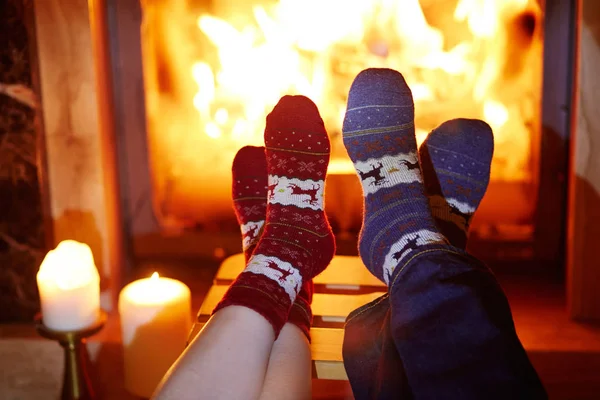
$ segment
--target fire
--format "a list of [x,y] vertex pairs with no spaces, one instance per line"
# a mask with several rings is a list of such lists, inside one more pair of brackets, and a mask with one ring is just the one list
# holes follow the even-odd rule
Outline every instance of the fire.
[[[541,85],[541,36],[537,27],[541,11],[536,0],[283,0],[258,3],[241,0],[215,0],[209,10],[191,9],[184,0],[172,0],[168,7],[146,0],[145,19],[161,18],[160,31],[145,41],[161,51],[161,62],[147,67],[154,79],[147,77],[148,107],[154,146],[162,148],[161,166],[155,169],[158,186],[171,188],[172,194],[163,196],[161,206],[188,193],[217,190],[212,197],[229,196],[229,166],[237,149],[246,144],[261,145],[265,116],[284,94],[304,94],[318,105],[333,143],[333,173],[353,173],[341,141],[341,125],[345,109],[347,92],[355,75],[366,67],[387,67],[401,71],[412,90],[415,102],[417,135],[420,144],[429,131],[445,120],[456,117],[479,118],[489,122],[497,140],[491,180],[528,182],[537,178],[531,167],[532,136],[538,128]],[[224,180],[224,189],[207,189],[218,180]]]

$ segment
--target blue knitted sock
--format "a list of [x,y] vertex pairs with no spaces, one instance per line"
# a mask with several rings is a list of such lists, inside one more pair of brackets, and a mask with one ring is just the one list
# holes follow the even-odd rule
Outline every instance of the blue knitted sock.
[[472,216],[481,202],[489,183],[490,169],[494,146],[494,140],[492,131],[488,124],[480,120],[462,119],[455,119],[443,123],[430,133],[420,148],[419,153],[426,191],[434,218],[439,229],[448,239],[453,246],[462,248],[466,247],[469,224]]
[[399,72],[388,69],[366,69],[356,77],[350,89],[347,109],[343,125],[343,141],[362,183],[364,202],[363,226],[359,238],[359,253],[364,263],[373,274],[389,285],[397,265],[425,245],[436,243],[448,243],[437,229],[424,191],[417,153],[417,148],[414,130],[414,107],[410,89]]

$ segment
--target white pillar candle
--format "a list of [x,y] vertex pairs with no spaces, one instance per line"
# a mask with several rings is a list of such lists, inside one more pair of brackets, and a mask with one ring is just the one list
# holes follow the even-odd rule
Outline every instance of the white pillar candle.
[[71,240],[65,240],[47,254],[42,263],[37,274],[37,282],[40,295],[43,323],[47,328],[58,331],[69,331],[78,330],[89,327],[98,321],[100,306],[99,276],[91,250],[88,245]]
[[191,327],[191,296],[189,288],[181,282],[173,279],[161,277],[155,272],[152,277],[135,281],[126,286],[121,292],[119,298],[119,310],[121,322],[124,357],[125,388],[131,393],[146,398],[150,397],[163,376],[184,349]]

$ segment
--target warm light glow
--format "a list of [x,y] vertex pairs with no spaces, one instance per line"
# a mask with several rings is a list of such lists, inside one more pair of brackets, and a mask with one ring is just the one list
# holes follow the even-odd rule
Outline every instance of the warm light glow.
[[73,290],[85,286],[94,280],[98,281],[99,277],[90,247],[86,244],[71,240],[66,240],[61,242],[54,250],[49,251],[40,266],[38,273],[38,279],[55,286],[62,290]]
[[504,105],[498,102],[492,101],[486,101],[484,104],[484,115],[485,119],[496,132],[508,121],[509,117],[508,111]]
[[416,128],[415,134],[418,147],[419,146],[424,142],[429,133],[429,132],[426,131],[421,129]]
[[141,305],[155,305],[163,303],[167,303],[181,296],[182,292],[185,288],[180,282],[169,278],[160,277],[158,272],[154,272],[149,278],[137,280],[131,283],[124,288],[121,295],[124,296],[131,302]]
[[36,278],[39,292],[43,322],[46,327],[59,331],[70,331],[86,328],[97,322],[100,308],[100,277],[95,265],[91,249],[88,245],[72,240],[66,240],[59,243],[55,249],[48,252],[41,264]]
[[[146,41],[159,61],[144,62],[151,71],[147,87],[153,146],[159,166],[155,170],[160,209],[186,208],[180,215],[192,215],[200,221],[229,213],[230,162],[237,150],[244,145],[262,145],[265,117],[283,94],[304,94],[317,104],[332,140],[332,173],[349,170],[347,156],[340,136],[347,92],[355,75],[366,67],[388,67],[401,71],[412,90],[415,103],[417,140],[420,144],[430,131],[445,120],[459,117],[485,119],[494,129],[496,142],[491,181],[531,182],[536,172],[530,169],[532,133],[539,129],[541,81],[542,43],[538,27],[541,15],[537,0],[459,0],[455,3],[418,0],[281,0],[277,1],[213,0],[210,9],[192,8],[185,0],[171,0],[167,5],[145,4],[145,20],[162,30],[149,32]],[[534,30],[524,21],[535,20]]]
[[205,131],[206,135],[210,137],[210,138],[217,139],[222,136],[221,135],[221,131],[219,127],[214,123],[212,122],[208,122],[205,127]]
[[215,121],[220,125],[224,125],[227,123],[228,117],[228,112],[226,109],[222,108],[221,108],[217,110],[215,114]]
[[330,175],[354,174],[355,172],[354,164],[349,160],[337,159],[339,160],[331,160],[329,164],[327,173]]
[[[468,114],[485,119],[499,132],[511,116],[502,99],[497,98],[495,85],[500,78],[502,65],[506,61],[502,41],[506,39],[508,15],[517,15],[528,7],[528,0],[459,0],[453,14],[456,23],[466,23],[471,35],[449,45],[444,32],[428,23],[418,0],[381,1],[345,0],[283,0],[273,5],[255,5],[252,10],[253,22],[240,27],[236,21],[206,14],[199,17],[197,25],[215,48],[219,63],[210,65],[198,62],[194,64],[193,76],[199,88],[194,103],[205,123],[204,133],[210,138],[238,142],[237,148],[250,138],[239,134],[240,123],[257,137],[261,134],[265,115],[279,97],[287,93],[299,93],[307,95],[320,105],[321,112],[333,131],[340,131],[339,110],[344,104],[332,99],[340,94],[332,85],[336,78],[335,63],[346,63],[358,72],[361,65],[351,58],[359,55],[365,59],[365,64],[391,67],[402,71],[411,87],[419,116],[417,137],[419,144],[439,121],[439,116],[427,111],[427,104],[442,103],[456,94],[455,115]],[[517,170],[494,170],[495,178],[518,180],[526,178],[527,147],[518,151],[512,148],[503,156],[518,157]],[[462,106],[457,99],[470,92],[472,100]],[[389,27],[395,34],[377,34],[377,27]],[[481,47],[492,46],[490,54],[481,54]],[[322,12],[313,13],[316,7]]]

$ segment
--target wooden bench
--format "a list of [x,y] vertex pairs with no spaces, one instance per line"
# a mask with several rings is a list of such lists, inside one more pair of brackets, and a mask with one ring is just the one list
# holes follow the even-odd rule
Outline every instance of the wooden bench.
[[[312,340],[311,347],[313,363],[314,379],[348,380],[342,361],[343,325],[348,314],[357,308],[381,296],[386,290],[386,286],[369,272],[358,257],[344,256],[335,256],[326,270],[314,279],[315,285],[315,293],[313,297],[312,308],[314,319],[311,335]],[[214,308],[225,292],[228,286],[245,267],[244,254],[236,254],[224,260],[217,273],[213,284],[204,300],[198,315],[198,321],[190,337],[194,337],[200,330]],[[335,324],[336,328],[322,327],[323,324]]]
[[[538,292],[536,296],[522,295],[532,290],[531,282],[520,279],[516,282],[505,282],[518,334],[532,362],[550,393],[555,392],[564,394],[566,388],[572,389],[574,393],[590,394],[582,397],[596,399],[599,387],[596,366],[600,367],[600,328],[596,328],[570,320],[564,308],[564,298],[561,291],[547,282],[538,282],[534,288]],[[311,330],[312,343],[313,377],[319,379],[348,380],[343,364],[342,351],[344,332],[341,328],[326,328],[316,325]],[[330,277],[331,281],[324,280],[322,276],[316,279],[322,285],[320,289],[337,288],[341,285],[362,288],[362,281],[349,271],[366,272],[358,268],[361,264],[358,258],[340,258],[336,256],[326,272]],[[334,297],[340,294],[316,293],[312,308],[316,316],[320,313],[339,321],[347,310],[370,298],[359,290],[354,292],[357,296],[363,295],[352,300],[348,297]],[[218,273],[211,295],[206,297],[206,302],[211,301],[223,289],[217,287],[231,281],[244,267],[244,255],[236,255],[225,261]],[[380,282],[371,280],[369,275],[362,275],[379,290],[385,289]],[[200,322],[196,324],[190,337],[194,337],[204,325]],[[201,313],[207,314],[208,302],[202,308]],[[592,367],[580,369],[583,364]],[[344,270],[344,264],[350,268]]]

